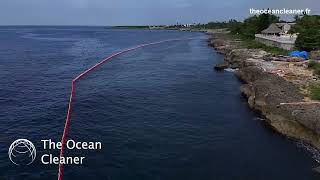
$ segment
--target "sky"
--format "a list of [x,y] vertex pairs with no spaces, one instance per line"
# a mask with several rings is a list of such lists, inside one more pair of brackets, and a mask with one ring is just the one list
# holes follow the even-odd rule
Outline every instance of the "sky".
[[[163,25],[181,23],[185,24],[194,23],[204,23],[212,21],[221,21],[231,19],[242,20],[250,15],[248,10],[251,8],[259,9],[260,8],[274,8],[301,9],[310,8],[312,14],[320,14],[320,0],[0,0],[0,25],[102,25],[106,26],[121,25]],[[286,16],[282,19],[290,19],[292,16]]]

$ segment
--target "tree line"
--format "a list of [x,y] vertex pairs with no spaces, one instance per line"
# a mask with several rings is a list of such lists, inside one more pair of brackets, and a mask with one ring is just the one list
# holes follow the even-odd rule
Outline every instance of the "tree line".
[[[232,34],[236,34],[248,39],[254,39],[256,34],[260,33],[263,30],[269,27],[271,23],[285,22],[280,20],[280,18],[274,15],[270,14],[260,14],[262,15],[257,15],[246,18],[243,22],[237,21],[233,19],[223,22],[210,22],[207,24],[199,24],[195,26],[195,28],[216,29],[224,28],[228,28]],[[297,33],[298,37],[295,43],[296,48],[300,50],[311,51],[316,50],[320,50],[320,15],[304,15],[302,16],[295,16],[294,19],[295,25],[291,28],[290,33]]]

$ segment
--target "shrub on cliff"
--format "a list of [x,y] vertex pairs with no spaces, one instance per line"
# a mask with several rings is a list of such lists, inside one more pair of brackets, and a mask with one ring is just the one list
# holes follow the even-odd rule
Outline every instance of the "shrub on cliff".
[[314,73],[320,76],[320,63],[316,61],[310,61],[308,65],[309,68],[312,69],[313,69]]
[[311,98],[314,100],[320,100],[320,85],[319,84],[317,85],[313,85],[311,88]]
[[299,33],[307,29],[319,29],[320,27],[320,16],[318,15],[305,15],[301,17],[296,17],[295,23],[296,21],[296,23],[290,30],[291,33]]
[[316,29],[308,29],[304,30],[299,34],[297,39],[295,43],[295,45],[298,49],[307,51],[309,52],[315,50],[319,50],[320,48],[320,30]]
[[294,25],[290,31],[292,33],[299,33],[298,37],[295,43],[295,45],[298,49],[302,50],[311,51],[316,50],[320,50],[320,16],[316,15],[305,15],[305,16],[297,18],[296,19],[296,25]]

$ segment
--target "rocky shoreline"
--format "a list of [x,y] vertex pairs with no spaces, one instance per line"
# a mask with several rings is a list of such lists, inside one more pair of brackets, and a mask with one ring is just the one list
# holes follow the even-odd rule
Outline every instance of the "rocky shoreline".
[[241,40],[234,39],[227,35],[227,32],[222,30],[206,32],[210,35],[209,45],[215,48],[217,52],[225,55],[224,62],[215,66],[215,70],[222,70],[226,68],[231,68],[236,69],[235,74],[244,82],[240,89],[246,98],[247,97],[249,106],[253,109],[259,112],[266,118],[266,122],[274,129],[278,132],[292,138],[302,141],[311,145],[320,150],[320,102],[310,100],[308,88],[311,84],[319,82],[316,76],[307,67],[307,62],[294,62],[287,57],[273,57],[268,53],[264,51],[256,49],[249,49],[241,47]]

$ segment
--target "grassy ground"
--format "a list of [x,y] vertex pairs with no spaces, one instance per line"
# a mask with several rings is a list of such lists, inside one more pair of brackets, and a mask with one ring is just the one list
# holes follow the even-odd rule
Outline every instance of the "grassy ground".
[[242,40],[242,45],[247,48],[254,49],[260,49],[275,55],[288,55],[289,51],[285,50],[280,48],[267,46],[254,40],[255,39],[248,38],[241,35],[230,34],[233,38]]
[[[311,98],[314,100],[320,100],[320,84],[315,84],[310,87],[311,94]],[[308,65],[309,68],[312,69],[313,69],[314,73],[320,76],[320,63],[316,61],[310,61]]]
[[311,90],[311,99],[316,100],[320,100],[320,84],[316,84],[318,85],[313,85],[310,90]]

